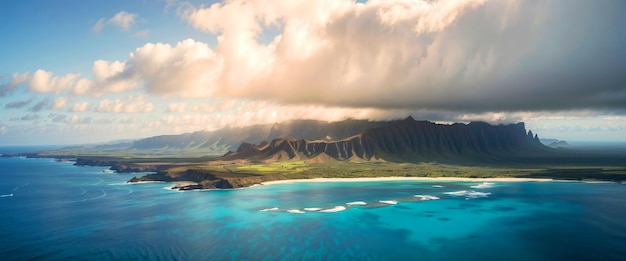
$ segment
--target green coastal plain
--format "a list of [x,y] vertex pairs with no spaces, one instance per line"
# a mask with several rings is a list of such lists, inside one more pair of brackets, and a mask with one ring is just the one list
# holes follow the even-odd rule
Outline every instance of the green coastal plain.
[[120,159],[106,158],[119,171],[156,171],[155,173],[133,178],[129,182],[152,181],[187,181],[197,183],[197,185],[187,185],[181,189],[235,188],[244,187],[268,181],[296,179],[333,178],[411,177],[423,177],[434,178],[445,177],[468,178],[525,178],[590,181],[604,181],[621,182],[626,181],[626,166],[593,164],[589,162],[585,164],[571,164],[556,165],[519,163],[512,167],[497,165],[473,165],[441,164],[433,162],[423,163],[365,162],[355,162],[343,161],[320,163],[308,163],[304,161],[286,161],[267,163],[234,163],[222,164],[201,159],[186,162],[181,159]]

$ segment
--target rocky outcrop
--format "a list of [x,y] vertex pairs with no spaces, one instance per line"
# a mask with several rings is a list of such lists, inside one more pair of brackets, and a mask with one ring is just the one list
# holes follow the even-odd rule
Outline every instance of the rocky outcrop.
[[197,183],[193,184],[181,186],[175,186],[174,189],[184,190],[205,189],[229,189],[247,187],[267,181],[286,179],[286,177],[282,175],[254,175],[238,174],[214,172],[203,170],[191,169],[187,169],[183,171],[174,171],[170,170],[166,171],[160,171],[156,173],[147,175],[140,177],[134,177],[128,181],[131,182],[160,181],[170,182],[181,181],[189,181]]

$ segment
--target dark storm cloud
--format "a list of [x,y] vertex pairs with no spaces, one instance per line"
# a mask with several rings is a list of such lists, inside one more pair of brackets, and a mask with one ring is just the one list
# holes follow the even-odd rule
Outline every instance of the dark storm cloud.
[[[336,10],[326,6],[333,19],[321,21],[306,18],[291,20],[293,15],[280,8],[250,12],[249,26],[231,27],[228,22],[217,19],[242,1],[231,1],[208,15],[208,8],[191,10],[186,18],[194,27],[207,31],[242,36],[235,42],[224,40],[216,49],[218,57],[224,60],[224,70],[217,73],[231,73],[237,77],[223,76],[214,93],[220,95],[274,101],[291,104],[316,104],[365,108],[456,111],[477,113],[495,111],[528,111],[590,109],[616,110],[626,108],[626,1],[616,0],[599,1],[577,0],[558,1],[538,0],[528,1],[516,0],[398,1],[367,2],[361,6],[349,5]],[[295,37],[292,31],[283,30],[268,52],[255,52],[259,43],[247,28],[263,27],[257,18],[269,14],[284,18],[285,28],[297,27],[304,23],[308,26],[298,30],[301,41],[287,41]],[[263,64],[262,70],[242,72],[244,65],[256,64],[259,55],[275,63]],[[228,43],[251,47],[244,50],[228,47]],[[175,84],[170,89],[185,91]],[[240,54],[249,50],[249,56]],[[235,56],[226,50],[234,50]]]

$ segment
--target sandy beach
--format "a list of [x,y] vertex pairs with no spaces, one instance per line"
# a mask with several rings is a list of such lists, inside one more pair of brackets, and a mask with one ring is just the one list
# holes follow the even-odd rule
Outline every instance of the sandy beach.
[[452,181],[475,182],[540,182],[557,181],[552,179],[515,178],[477,178],[443,177],[437,177],[433,178],[429,177],[375,177],[373,178],[326,178],[304,179],[282,180],[264,182],[260,185],[286,184],[295,183],[303,183],[307,182],[311,183],[316,182],[366,182],[389,181]]
[[189,181],[176,181],[174,182],[175,186],[180,187],[182,187],[191,185],[195,185],[199,184],[197,182]]

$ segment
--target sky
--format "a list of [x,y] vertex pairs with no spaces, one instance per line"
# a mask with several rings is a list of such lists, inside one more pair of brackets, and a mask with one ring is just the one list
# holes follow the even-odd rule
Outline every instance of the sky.
[[313,119],[331,121],[347,119],[389,120],[408,117],[444,123],[482,121],[497,124],[522,122],[541,137],[577,141],[626,141],[626,6],[626,0],[362,0],[232,0],[228,1],[126,0],[94,1],[70,0],[47,1],[7,0],[0,4],[0,145],[27,145],[92,143],[278,122],[294,119]]

